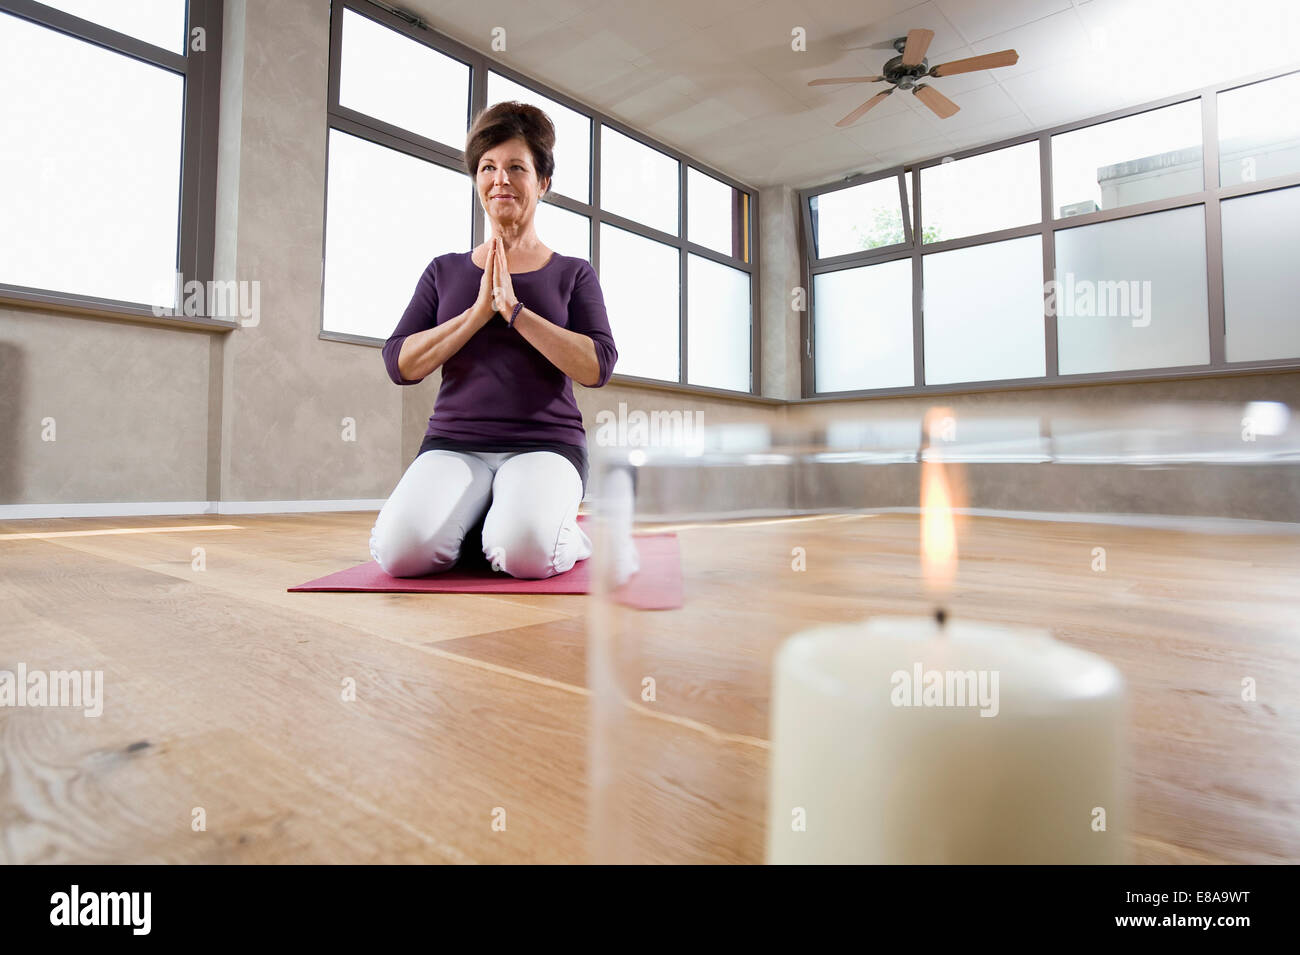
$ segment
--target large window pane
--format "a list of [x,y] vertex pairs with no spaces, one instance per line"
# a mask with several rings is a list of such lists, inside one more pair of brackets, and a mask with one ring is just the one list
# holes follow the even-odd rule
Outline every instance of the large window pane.
[[1052,137],[1053,201],[1054,216],[1059,218],[1203,191],[1201,106],[1197,99]]
[[510,99],[535,106],[543,110],[551,120],[556,130],[556,142],[554,150],[555,167],[551,191],[585,202],[590,200],[591,165],[590,161],[592,124],[589,117],[552,100],[496,72],[488,72],[487,101],[490,105]]
[[40,0],[47,5],[179,54],[186,52],[186,38],[185,33],[187,0]]
[[923,260],[924,288],[924,372],[927,385],[1043,376],[1045,371],[1042,237],[1035,235],[1007,241],[926,255]]
[[748,222],[748,196],[739,190],[692,167],[687,168],[688,237],[690,241],[748,262],[747,236]]
[[573,212],[548,202],[540,202],[537,207],[535,215],[535,227],[539,237],[543,243],[561,254],[590,260],[590,221],[588,217]]
[[1300,73],[1293,74],[1229,91],[1218,95],[1218,128],[1220,159],[1220,183],[1225,186],[1296,173],[1300,166]]
[[898,178],[894,176],[811,197],[809,201],[816,258],[827,258],[902,243],[905,237]]
[[1204,364],[1209,361],[1204,213],[1199,205],[1056,232],[1056,290],[1054,308],[1057,318],[1060,374],[1068,374]]
[[678,249],[603,223],[600,232],[600,280],[613,335],[620,353],[616,371],[621,374],[674,381],[680,378],[680,267]]
[[166,307],[174,305],[182,142],[183,77],[6,14],[0,16],[0,282],[17,285]]
[[679,234],[679,210],[680,200],[679,163],[671,157],[628,137],[609,127],[601,125],[601,208],[673,235]]
[[924,242],[935,242],[1004,229],[1041,221],[1041,193],[1038,142],[1030,142],[926,168],[921,170],[921,198]]
[[437,255],[471,249],[471,193],[465,175],[333,129],[329,134],[323,328],[329,331],[387,339],[400,318],[426,265]]
[[909,258],[876,265],[821,274],[814,276],[815,386],[818,393],[909,386],[914,385],[912,314],[912,264]]
[[470,70],[469,66],[383,25],[345,8],[343,17],[339,104],[455,148],[463,148],[468,127]]
[[693,254],[688,254],[688,296],[687,317],[688,339],[687,383],[748,392],[750,388],[751,362],[751,286],[749,273]]
[[1221,204],[1227,361],[1243,361],[1300,357],[1300,327],[1296,304],[1300,299],[1300,271],[1296,267],[1297,252],[1300,248],[1300,186],[1226,200]]

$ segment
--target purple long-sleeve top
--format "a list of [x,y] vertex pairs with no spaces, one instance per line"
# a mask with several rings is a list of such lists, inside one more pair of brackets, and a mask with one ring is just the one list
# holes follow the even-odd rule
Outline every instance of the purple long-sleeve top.
[[[552,442],[586,449],[586,436],[581,413],[573,396],[572,380],[497,314],[442,365],[442,380],[425,437],[487,443],[522,441]],[[593,339],[600,372],[596,387],[604,386],[613,374],[617,353],[597,275],[587,260],[555,253],[541,269],[510,274],[515,296],[529,310],[558,325]],[[406,337],[454,318],[474,305],[484,271],[473,262],[470,251],[436,256],[421,275],[410,303],[381,351],[390,378],[400,386],[419,383],[402,377],[397,360]]]

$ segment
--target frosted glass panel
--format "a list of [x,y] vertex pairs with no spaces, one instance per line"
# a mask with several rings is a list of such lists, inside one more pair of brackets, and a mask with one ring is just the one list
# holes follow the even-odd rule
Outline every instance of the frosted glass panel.
[[1300,72],[1282,77],[1228,91],[1218,96],[1218,126],[1220,157],[1220,183],[1227,186],[1300,172],[1300,90]]
[[921,169],[921,198],[924,242],[929,243],[1020,226],[1041,221],[1041,193],[1038,142],[1023,144]]
[[601,208],[673,235],[679,235],[679,210],[680,200],[679,163],[671,157],[624,135],[609,127],[601,125]]
[[590,157],[592,124],[589,117],[550,99],[495,72],[488,72],[487,101],[489,105],[511,99],[541,108],[551,120],[556,132],[556,141],[554,149],[555,170],[552,178],[551,191],[585,202],[589,202],[591,171]]
[[750,388],[751,354],[751,307],[750,278],[749,273],[688,253],[688,297],[687,316],[688,338],[688,383],[748,392]]
[[40,0],[47,5],[179,54],[186,52],[185,32],[186,0]]
[[573,212],[548,202],[538,202],[535,214],[535,230],[543,243],[561,254],[590,260],[590,221],[588,217]]
[[471,191],[465,175],[336,130],[329,131],[323,324],[325,330],[383,339],[390,335],[409,303],[421,273],[436,255],[467,251],[471,248]]
[[1056,232],[1056,287],[1052,302],[1057,319],[1060,374],[1068,374],[1205,364],[1209,359],[1205,232],[1202,206],[1193,206]]
[[1044,376],[1045,368],[1042,238],[1036,235],[992,244],[931,254],[923,257],[924,295],[924,371],[926,384],[937,384]]
[[736,220],[736,202],[738,190],[731,186],[699,171],[692,167],[688,167],[687,195],[688,199],[688,237],[690,241],[729,255],[740,257],[743,250],[735,247],[734,235]]
[[174,304],[182,149],[183,77],[7,14],[0,14],[0,225],[0,282],[16,285],[170,308]]
[[912,325],[912,266],[909,258],[876,265],[821,274],[814,276],[815,386],[817,393],[908,386],[915,384]]
[[600,279],[611,327],[619,352],[617,373],[671,381],[680,379],[680,262],[678,249],[603,223],[600,229]]
[[1198,99],[1182,103],[1052,137],[1054,216],[1061,218],[1202,191],[1203,185],[1201,107]]
[[343,25],[339,104],[455,148],[464,148],[468,124],[470,66],[345,8]]
[[1226,200],[1221,204],[1227,361],[1241,361],[1300,357],[1300,319],[1296,310],[1300,297],[1300,270],[1296,269],[1297,253],[1300,249],[1300,186]]
[[817,258],[825,258],[902,243],[905,237],[898,180],[895,176],[824,194],[812,196],[809,200]]

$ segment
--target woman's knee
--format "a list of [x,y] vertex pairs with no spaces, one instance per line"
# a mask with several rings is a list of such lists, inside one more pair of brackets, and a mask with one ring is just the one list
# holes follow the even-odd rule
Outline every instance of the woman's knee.
[[417,577],[449,570],[456,563],[464,531],[448,523],[432,528],[421,526],[417,520],[394,520],[390,522],[377,522],[371,533],[370,544],[370,555],[388,575],[395,577]]
[[538,579],[554,576],[558,571],[556,564],[558,550],[555,523],[545,525],[531,518],[510,522],[490,522],[485,526],[483,536],[483,552],[494,570],[505,572],[517,578]]

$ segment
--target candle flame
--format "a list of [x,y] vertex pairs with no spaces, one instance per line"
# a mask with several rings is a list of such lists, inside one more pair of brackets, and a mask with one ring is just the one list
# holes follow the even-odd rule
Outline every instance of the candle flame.
[[927,588],[940,597],[947,592],[955,576],[958,552],[956,528],[953,510],[955,501],[954,494],[949,482],[949,474],[939,449],[932,440],[934,430],[941,421],[951,420],[952,413],[950,408],[931,408],[925,419],[925,451],[921,464],[921,552],[923,577]]

